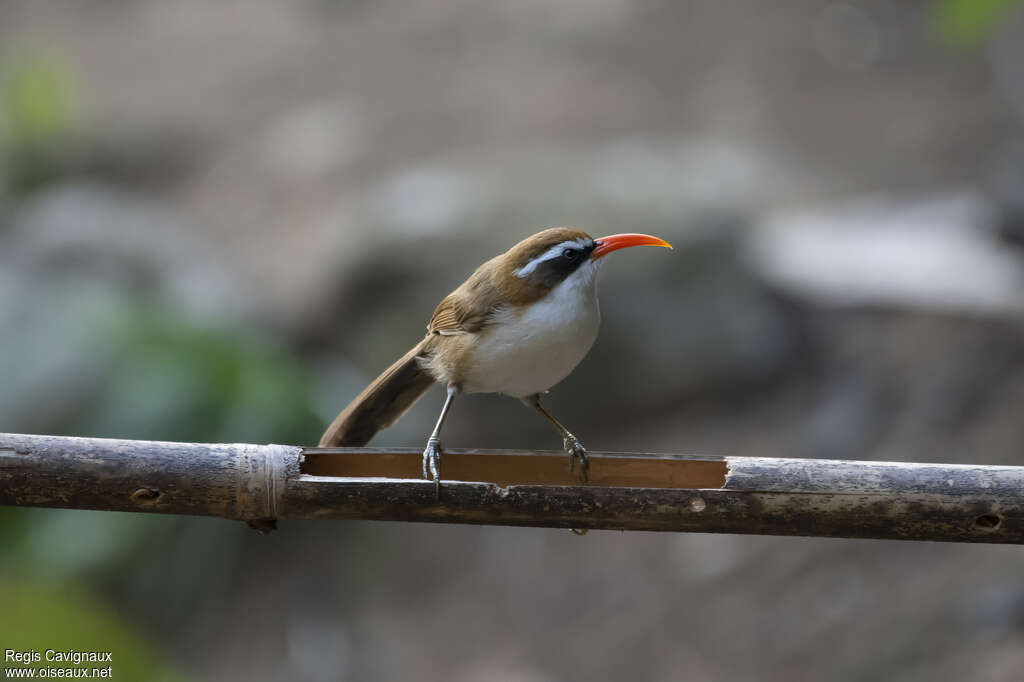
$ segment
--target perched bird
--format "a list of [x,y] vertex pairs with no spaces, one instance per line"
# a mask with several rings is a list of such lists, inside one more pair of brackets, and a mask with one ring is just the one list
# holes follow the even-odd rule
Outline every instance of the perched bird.
[[447,385],[447,397],[423,454],[423,477],[434,481],[437,495],[440,491],[441,428],[457,393],[500,393],[515,397],[544,416],[558,431],[573,468],[578,462],[584,482],[588,465],[586,451],[581,442],[541,405],[539,395],[566,377],[586,355],[597,337],[600,317],[595,280],[601,258],[617,249],[641,245],[672,246],[657,237],[629,232],[595,239],[581,231],[565,227],[540,231],[480,266],[465,282],[441,301],[429,322],[426,337],[382,373],[337,416],[318,443],[321,447],[364,446],[378,431],[394,423],[436,381]]

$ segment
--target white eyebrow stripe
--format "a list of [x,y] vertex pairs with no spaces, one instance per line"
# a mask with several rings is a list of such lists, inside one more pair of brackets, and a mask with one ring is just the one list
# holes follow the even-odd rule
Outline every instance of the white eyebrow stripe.
[[579,239],[568,240],[550,248],[540,255],[536,257],[520,268],[513,272],[519,278],[524,278],[530,275],[542,263],[546,261],[560,256],[566,248],[584,249],[587,245],[586,240]]

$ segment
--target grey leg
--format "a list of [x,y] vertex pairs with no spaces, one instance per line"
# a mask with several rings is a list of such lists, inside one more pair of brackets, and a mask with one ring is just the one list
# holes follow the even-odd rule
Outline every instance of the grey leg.
[[586,483],[589,464],[586,450],[576,437],[540,404],[540,397],[538,393],[521,399],[524,404],[535,409],[551,423],[563,440],[563,448],[570,458],[570,470],[574,472],[577,461],[579,462],[581,480]]
[[449,384],[447,388],[447,396],[438,420],[427,442],[423,455],[423,478],[433,480],[435,484],[435,497],[440,500],[440,463],[441,455],[440,432],[454,398],[459,391],[458,385]]

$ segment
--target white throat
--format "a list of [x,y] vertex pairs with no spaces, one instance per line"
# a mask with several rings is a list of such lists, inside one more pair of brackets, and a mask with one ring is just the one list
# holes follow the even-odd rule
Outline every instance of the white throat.
[[473,350],[464,390],[471,392],[492,392],[521,397],[543,392],[566,377],[586,355],[596,338],[601,321],[596,288],[597,261],[588,260],[541,299],[524,307],[502,309],[482,332]]

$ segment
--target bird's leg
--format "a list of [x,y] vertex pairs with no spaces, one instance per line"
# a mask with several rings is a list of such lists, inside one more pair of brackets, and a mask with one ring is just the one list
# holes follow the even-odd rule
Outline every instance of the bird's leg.
[[563,439],[563,448],[570,458],[570,471],[574,471],[577,460],[580,467],[580,475],[582,482],[587,483],[589,463],[586,450],[577,438],[563,425],[541,405],[539,393],[521,399],[524,404],[535,409],[551,423]]
[[433,480],[435,484],[435,493],[436,499],[440,500],[440,463],[441,455],[440,432],[454,398],[460,389],[454,384],[448,384],[447,389],[447,396],[437,422],[427,442],[423,455],[423,477],[428,480]]

